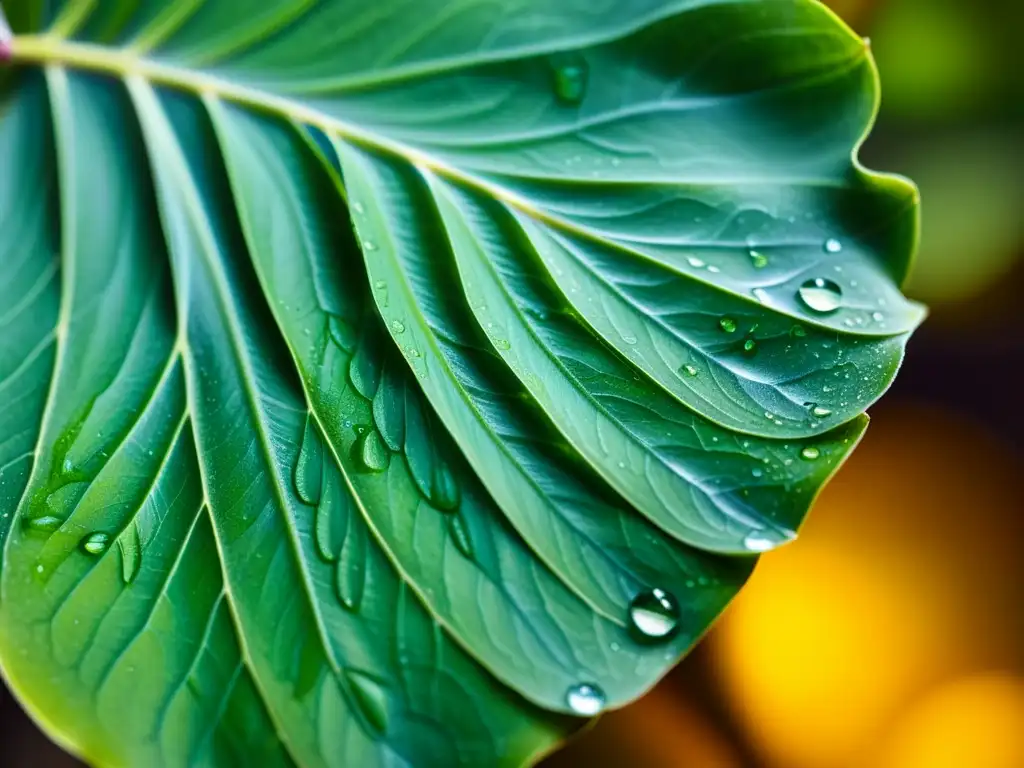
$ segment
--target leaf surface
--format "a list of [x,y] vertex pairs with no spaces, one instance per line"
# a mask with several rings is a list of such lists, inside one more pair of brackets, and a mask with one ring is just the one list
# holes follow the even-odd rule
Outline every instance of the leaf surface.
[[866,46],[811,0],[643,0],[631,3],[443,0],[370,4],[335,0],[23,2],[12,15],[14,65],[0,83],[0,155],[12,159],[0,179],[0,395],[0,661],[13,688],[56,740],[99,765],[519,765],[550,749],[585,717],[640,697],[697,641],[750,574],[757,554],[793,539],[815,496],[864,433],[866,408],[888,388],[923,311],[899,294],[916,238],[917,194],[908,182],[867,172],[851,158],[876,110],[877,80]]

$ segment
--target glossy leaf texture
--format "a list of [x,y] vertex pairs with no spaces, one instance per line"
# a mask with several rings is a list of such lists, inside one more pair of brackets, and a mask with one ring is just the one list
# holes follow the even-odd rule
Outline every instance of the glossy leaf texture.
[[590,716],[640,697],[693,645],[742,585],[760,553],[793,539],[813,499],[866,429],[865,410],[888,388],[923,311],[899,293],[916,242],[917,194],[909,182],[864,171],[854,157],[877,108],[877,77],[866,45],[812,0],[481,1],[227,0],[25,0],[10,6],[12,63],[0,74],[0,656],[10,686],[53,738],[97,765],[520,765],[536,759]]

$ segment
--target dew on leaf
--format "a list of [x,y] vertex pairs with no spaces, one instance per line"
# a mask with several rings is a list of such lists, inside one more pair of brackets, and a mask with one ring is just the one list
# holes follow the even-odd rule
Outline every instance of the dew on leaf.
[[838,284],[826,278],[815,278],[805,282],[798,291],[799,300],[809,309],[817,313],[826,314],[834,312],[840,307],[842,299],[842,290]]
[[811,446],[806,446],[801,451],[801,457],[806,460],[811,461],[817,460],[820,456],[820,451],[817,447]]
[[583,100],[587,89],[589,73],[589,67],[582,56],[574,53],[557,56],[552,60],[553,70],[553,82],[556,98],[561,102],[568,105],[577,105]]
[[388,693],[381,683],[369,675],[355,670],[346,670],[344,674],[351,688],[355,700],[362,714],[372,727],[380,733],[386,732],[388,725]]
[[824,243],[823,247],[826,253],[837,254],[843,251],[842,243],[837,238],[829,238]]
[[592,716],[599,714],[605,707],[606,701],[604,693],[596,684],[583,683],[572,687],[566,692],[566,701],[570,709],[579,715]]
[[768,257],[764,254],[756,250],[751,249],[749,252],[749,257],[754,268],[759,269],[767,267],[769,263]]
[[91,555],[99,555],[104,553],[109,546],[110,538],[108,534],[100,532],[95,532],[86,536],[81,542],[81,547],[84,552]]
[[644,591],[635,596],[629,607],[629,616],[632,627],[644,637],[654,639],[666,638],[678,628],[680,620],[680,607],[673,595],[663,589],[653,588]]
[[722,317],[719,321],[719,326],[721,330],[727,333],[734,333],[737,329],[736,321],[730,317]]

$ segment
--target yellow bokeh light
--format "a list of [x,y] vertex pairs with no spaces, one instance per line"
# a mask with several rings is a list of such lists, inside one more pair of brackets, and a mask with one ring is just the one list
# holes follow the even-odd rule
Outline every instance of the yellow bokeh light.
[[1008,674],[988,674],[964,678],[943,686],[923,698],[896,727],[892,735],[883,747],[879,759],[872,762],[880,768],[1021,768],[1024,764],[1024,679]]
[[[1017,487],[1021,464],[1012,453],[976,426],[935,409],[891,409],[878,419],[857,453],[817,504],[797,542],[765,556],[749,584],[709,640],[729,704],[766,765],[790,768],[875,768],[879,749],[922,695],[944,681],[985,668],[1006,668],[1023,673],[1024,628],[1019,603],[1022,571],[1016,545],[1023,538]],[[978,768],[978,763],[963,763],[960,768]]]

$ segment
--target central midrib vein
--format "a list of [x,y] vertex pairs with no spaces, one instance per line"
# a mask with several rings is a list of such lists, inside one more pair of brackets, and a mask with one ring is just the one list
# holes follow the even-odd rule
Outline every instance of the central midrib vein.
[[502,201],[542,220],[549,221],[552,216],[522,197],[496,184],[460,169],[407,144],[401,143],[293,100],[263,90],[232,82],[200,70],[193,70],[157,61],[126,51],[43,35],[16,37],[13,42],[13,62],[63,66],[105,74],[126,80],[138,78],[201,96],[206,95],[286,118],[294,122],[313,126],[347,140],[400,157],[416,167],[428,169],[481,190]]

